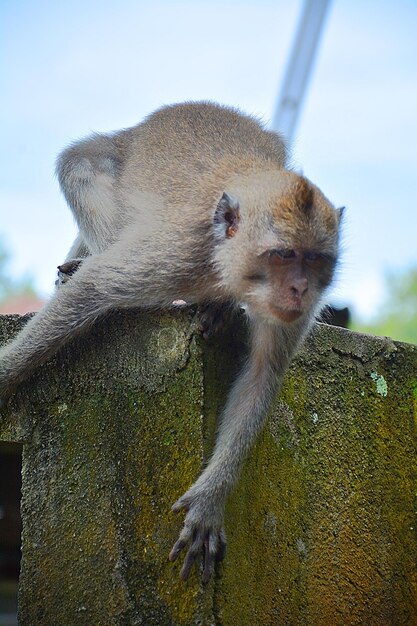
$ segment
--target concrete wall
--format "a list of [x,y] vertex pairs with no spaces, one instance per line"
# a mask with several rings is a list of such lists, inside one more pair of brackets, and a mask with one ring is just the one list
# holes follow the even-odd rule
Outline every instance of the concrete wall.
[[[169,507],[197,476],[213,441],[216,415],[244,353],[243,330],[235,320],[216,341],[205,343],[199,337],[191,313],[156,314],[117,313],[96,324],[92,331],[63,350],[24,385],[2,415],[0,433],[2,440],[23,442],[23,559],[20,586],[20,623],[25,626],[200,625],[232,626],[364,624],[368,625],[417,624],[417,347],[320,325],[293,364],[280,396],[275,399],[267,425],[246,464],[240,481],[227,507],[228,553],[209,586],[202,588],[196,572],[186,585],[177,578],[180,565],[168,563],[167,555],[181,527],[182,517],[172,514]],[[7,315],[0,319],[0,342],[12,336],[26,319]]]

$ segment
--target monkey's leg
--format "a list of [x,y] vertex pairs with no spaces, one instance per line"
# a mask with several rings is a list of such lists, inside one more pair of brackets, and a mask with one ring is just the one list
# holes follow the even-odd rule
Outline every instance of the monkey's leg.
[[[112,137],[103,135],[96,135],[72,145],[62,152],[58,158],[56,170],[61,188],[79,226],[82,241],[88,250],[94,253],[100,252],[107,248],[115,239],[120,229],[119,211],[116,196],[115,185],[121,163],[117,147]],[[71,251],[73,259],[83,254],[74,254],[74,247],[77,243],[77,239]]]
[[43,309],[31,319],[18,336],[10,343],[0,350],[0,398],[6,399],[22,381],[61,346],[74,336],[82,332],[100,316],[114,308],[127,308],[141,306],[167,306],[174,298],[178,291],[175,274],[150,252],[147,257],[139,262],[137,250],[122,249],[126,246],[120,246],[115,250],[110,250],[100,255],[92,256],[85,260],[69,282],[55,293]]
[[203,550],[203,582],[207,582],[213,573],[215,561],[221,559],[225,550],[225,536],[222,528],[225,502],[237,478],[242,461],[255,439],[264,421],[266,412],[288,365],[289,360],[297,345],[302,332],[298,324],[293,324],[291,331],[269,324],[261,322],[254,326],[251,341],[251,350],[247,365],[233,387],[223,412],[218,436],[212,457],[206,468],[195,483],[173,506],[174,512],[183,509],[187,512],[182,531],[170,554],[170,560],[175,561],[182,550],[189,545],[180,575],[182,579],[187,579],[194,564]]
[[91,254],[81,235],[79,233],[68,253],[65,261],[62,265],[58,266],[57,279],[54,286],[58,287],[67,282],[79,267],[85,258]]
[[70,261],[74,259],[83,259],[91,255],[91,252],[80,234],[78,234],[69,251],[66,257],[65,261]]

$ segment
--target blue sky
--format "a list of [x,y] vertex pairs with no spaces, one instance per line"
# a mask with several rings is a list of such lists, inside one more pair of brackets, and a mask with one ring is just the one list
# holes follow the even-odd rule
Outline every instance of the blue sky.
[[[14,256],[9,269],[15,277],[31,273],[39,290],[46,295],[53,287],[56,265],[62,261],[76,233],[72,218],[60,194],[54,175],[55,156],[67,143],[92,131],[107,131],[131,125],[162,104],[192,99],[208,99],[235,106],[261,117],[267,124],[271,120],[302,3],[279,0],[182,1],[82,0],[55,2],[48,0],[2,0],[0,7],[0,109],[2,118],[0,161],[0,233]],[[364,316],[379,310],[385,273],[417,265],[417,208],[415,188],[417,179],[417,1],[334,0],[328,15],[317,59],[293,145],[293,164],[316,183],[335,204],[347,206],[342,267],[332,301],[350,305]]]

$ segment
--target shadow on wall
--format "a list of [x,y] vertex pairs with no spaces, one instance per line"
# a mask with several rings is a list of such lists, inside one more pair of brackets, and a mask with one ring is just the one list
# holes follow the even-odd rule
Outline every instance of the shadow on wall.
[[17,595],[21,553],[21,521],[20,508],[21,474],[22,444],[0,442],[0,449],[0,626],[13,626],[17,624]]

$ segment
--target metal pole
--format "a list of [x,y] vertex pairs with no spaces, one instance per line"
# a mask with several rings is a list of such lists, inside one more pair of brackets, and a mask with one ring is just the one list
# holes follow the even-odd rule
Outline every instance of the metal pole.
[[273,119],[272,129],[281,132],[288,141],[292,140],[302,103],[317,51],[319,41],[327,10],[330,4],[330,0],[306,0],[299,23],[290,57],[288,63],[285,76]]

